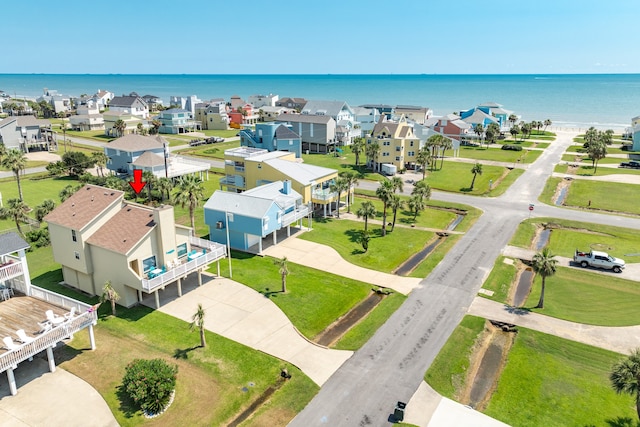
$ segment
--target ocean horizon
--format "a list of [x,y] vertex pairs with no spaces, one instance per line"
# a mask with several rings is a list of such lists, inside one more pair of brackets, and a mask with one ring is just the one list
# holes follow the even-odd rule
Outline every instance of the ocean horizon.
[[233,95],[242,96],[276,94],[281,97],[300,97],[319,100],[343,100],[352,106],[367,104],[418,105],[431,108],[437,116],[468,109],[489,101],[500,104],[526,121],[551,119],[555,127],[587,128],[591,126],[620,130],[630,125],[631,118],[640,115],[640,74],[357,74],[135,74],[0,74],[0,89],[11,96],[33,98],[40,96],[45,88],[67,95],[93,94],[101,89],[120,95],[136,91],[140,96],[149,94],[161,97],[167,105],[171,96],[195,95],[204,101],[215,98],[229,99]]

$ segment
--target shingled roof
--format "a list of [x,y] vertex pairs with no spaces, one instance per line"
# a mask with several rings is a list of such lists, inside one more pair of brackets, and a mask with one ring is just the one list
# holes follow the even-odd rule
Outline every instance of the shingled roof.
[[49,223],[57,224],[70,229],[81,230],[102,212],[115,203],[120,203],[125,192],[87,184],[62,203],[43,219]]
[[145,236],[155,228],[156,224],[153,218],[153,213],[151,209],[143,208],[128,204],[124,204],[122,208],[92,235],[85,241],[89,244],[107,249],[117,253],[126,254]]
[[15,232],[9,232],[0,235],[0,255],[10,254],[30,247],[30,245]]
[[155,137],[144,136],[136,134],[128,134],[117,139],[109,143],[106,147],[109,148],[120,150],[128,152],[143,151],[155,149],[163,149],[163,138],[159,136]]

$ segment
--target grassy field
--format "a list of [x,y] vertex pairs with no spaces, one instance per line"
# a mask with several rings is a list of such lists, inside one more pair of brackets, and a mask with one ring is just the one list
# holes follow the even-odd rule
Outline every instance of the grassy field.
[[[296,264],[289,263],[290,273],[287,277],[287,293],[281,293],[281,278],[273,258],[254,256],[249,254],[234,252],[232,258],[233,280],[242,283],[263,294],[274,302],[287,316],[298,330],[307,338],[312,339],[337,319],[346,313],[369,294],[371,290],[371,285]],[[227,263],[221,263],[222,275],[227,275]]]
[[[636,175],[640,174],[640,169],[615,168],[605,167],[598,167],[594,175],[594,169],[591,165],[581,164],[578,169],[575,175],[586,176],[601,176],[617,174],[623,174]],[[567,173],[568,168],[568,164],[557,164],[554,169],[554,172],[561,173]]]
[[224,151],[226,150],[240,147],[240,141],[226,141],[221,143],[209,144],[196,147],[192,147],[181,149],[176,151],[177,154],[219,159],[224,159]]
[[608,377],[611,366],[622,357],[619,354],[518,327],[519,331],[509,355],[507,363],[499,381],[498,386],[485,411],[486,414],[515,427],[596,426],[634,426],[636,421],[620,423],[620,418],[637,419],[632,398],[626,395],[617,395],[610,387]]
[[197,131],[206,135],[207,136],[216,136],[226,138],[236,137],[239,131],[238,129],[232,129],[228,130],[205,130]]
[[481,160],[488,160],[513,163],[518,162],[525,164],[534,162],[542,153],[542,151],[534,150],[524,150],[520,151],[504,150],[497,148],[476,147],[462,146],[459,153],[460,157]]
[[517,269],[514,264],[508,264],[504,262],[505,257],[499,256],[496,260],[493,268],[482,286],[483,289],[489,290],[495,293],[491,296],[484,294],[479,294],[480,296],[503,303],[507,302],[509,291],[516,277]]
[[[619,278],[613,272],[604,276],[588,270],[574,269],[566,267],[559,267],[555,275],[546,279],[545,305],[544,309],[530,309],[535,312],[579,323],[606,326],[627,326],[640,324],[640,313],[637,309],[640,303],[640,287],[637,282]],[[531,293],[525,304],[526,308],[536,306],[540,295],[541,283],[540,278],[536,276]]]
[[313,230],[302,234],[299,238],[330,246],[336,250],[346,261],[362,267],[389,273],[398,267],[412,255],[422,249],[425,244],[435,237],[435,233],[416,229],[396,227],[393,232],[388,232],[386,237],[381,237],[380,225],[368,224],[371,235],[368,252],[363,253],[361,245],[356,242],[357,236],[364,227],[364,223],[355,221],[326,218],[313,221]]
[[547,179],[544,189],[538,198],[539,202],[540,201],[547,204],[553,205],[552,199],[559,184],[562,180],[562,178],[557,178],[551,177]]
[[427,371],[424,378],[427,383],[442,395],[451,399],[456,399],[464,386],[465,381],[470,363],[470,358],[472,354],[472,348],[477,338],[484,329],[485,319],[473,316],[465,316],[445,344]]
[[[582,166],[591,166],[593,161],[589,158],[587,154],[579,155],[580,157],[576,159],[577,156],[573,154],[563,154],[561,158],[562,161],[568,162],[572,164],[578,164]],[[621,158],[606,157],[600,160],[598,164],[618,164],[626,160]]]
[[109,136],[104,135],[104,130],[80,131],[67,130],[66,133],[67,137],[77,137],[92,140],[103,143],[109,142],[116,139],[116,138]]
[[621,183],[614,183],[599,181],[592,181],[574,180],[569,188],[565,201],[565,205],[569,206],[584,207],[590,203],[591,208],[609,211],[636,214],[640,214],[640,206],[632,195],[638,191],[638,185]]
[[[473,191],[469,188],[474,175],[470,171],[474,165],[470,163],[466,163],[450,161],[445,161],[443,169],[427,173],[426,179],[432,189],[453,192],[460,192],[475,195],[488,195],[495,196],[499,195],[507,189],[509,181],[505,178],[502,182],[497,184],[498,179],[505,175],[518,175],[524,172],[518,169],[510,170],[506,168],[497,166],[485,165],[482,166],[483,174],[477,176],[475,182]],[[492,190],[489,190],[489,181],[492,181]]]
[[[562,426],[631,426],[636,424],[616,424],[618,417],[635,419],[635,412],[631,396],[618,395],[610,388],[608,378],[609,369],[622,355],[523,328],[518,328],[518,333],[495,391],[485,411],[486,414],[515,427]],[[472,348],[483,329],[484,319],[471,316],[465,316],[434,361],[425,376],[425,380],[440,394],[455,399],[464,386]]]
[[[440,229],[446,229],[451,222],[457,217],[455,211],[433,208],[428,208],[418,214],[414,223],[413,213],[409,211],[406,205],[410,197],[401,195],[400,197],[405,203],[404,209],[399,209],[397,215],[396,224],[409,225],[415,223],[417,227],[422,227]],[[356,195],[354,202],[351,207],[351,213],[355,213],[359,209],[363,202],[368,201],[372,203],[376,207],[376,213],[375,220],[382,220],[383,210],[383,204],[379,199],[372,197],[364,197]],[[388,209],[387,216],[387,222],[392,222],[393,216],[392,210]],[[346,212],[346,208],[342,208],[341,213]],[[380,224],[375,226],[380,227]]]

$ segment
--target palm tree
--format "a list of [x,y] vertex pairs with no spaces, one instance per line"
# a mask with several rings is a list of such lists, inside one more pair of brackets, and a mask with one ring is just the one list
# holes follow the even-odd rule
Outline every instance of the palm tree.
[[416,159],[416,163],[421,166],[423,178],[424,181],[426,174],[426,166],[432,163],[432,159],[429,147],[425,144],[418,152]]
[[403,185],[404,183],[401,177],[395,176],[393,177],[392,177],[390,181],[392,185],[393,191],[394,193],[398,192],[402,193],[403,191]]
[[159,133],[159,129],[162,125],[162,122],[156,119],[153,119],[151,123],[152,126],[150,130],[149,131],[150,134],[155,135]]
[[120,295],[117,292],[113,287],[110,281],[105,281],[103,288],[103,292],[100,298],[101,302],[109,301],[111,305],[112,315],[116,317],[116,302],[120,299]]
[[443,167],[443,164],[446,151],[454,147],[451,139],[446,137],[443,137],[441,144],[442,153],[441,158],[441,162],[440,171]]
[[113,129],[115,129],[118,136],[123,136],[124,132],[126,128],[126,123],[121,119],[117,119],[113,126]]
[[206,313],[200,302],[197,307],[197,311],[192,315],[192,321],[190,325],[190,331],[198,329],[200,336],[200,347],[206,347],[205,328],[204,322]]
[[187,175],[181,177],[178,182],[178,191],[174,195],[174,204],[180,204],[183,208],[188,205],[191,222],[191,226],[195,233],[195,210],[204,197],[204,190],[201,179],[195,175]]
[[426,180],[422,180],[415,183],[415,184],[411,194],[419,196],[421,199],[425,201],[430,199],[431,195],[431,189],[429,185]]
[[545,284],[546,278],[552,276],[556,273],[556,269],[558,261],[554,258],[555,256],[550,252],[549,248],[545,248],[540,252],[536,253],[533,257],[532,264],[533,271],[541,276],[542,284],[541,292],[539,302],[535,308],[544,308],[544,304]]
[[45,216],[49,213],[55,209],[55,203],[52,199],[48,199],[43,201],[40,205],[36,206],[35,213],[37,221],[42,222]]
[[609,377],[613,389],[619,394],[623,393],[631,395],[635,397],[636,411],[639,418],[640,418],[640,349],[636,348],[628,357],[620,361],[613,366]]
[[350,213],[350,207],[353,202],[353,189],[358,183],[358,174],[354,171],[343,171],[339,173],[339,176],[343,178],[347,184],[346,185],[347,190],[348,194],[347,201],[347,212]]
[[152,192],[153,188],[155,188],[157,181],[157,179],[155,175],[151,171],[145,170],[142,175],[143,177],[143,181],[147,183],[146,184],[145,186],[147,190],[148,202],[151,203],[152,199]]
[[165,177],[162,177],[157,180],[156,186],[160,193],[161,193],[162,201],[163,203],[165,200],[165,194],[167,199],[171,198],[170,197],[171,190],[173,189],[173,182],[169,179]]
[[512,128],[514,127],[517,120],[518,119],[516,115],[514,114],[510,114],[508,118],[508,120],[510,123]]
[[24,235],[20,226],[20,223],[28,221],[28,217],[27,213],[31,209],[21,200],[16,198],[12,198],[7,201],[6,206],[0,208],[0,219],[13,219],[16,225],[18,232],[22,235]]
[[336,204],[336,210],[338,219],[339,219],[340,201],[342,193],[349,190],[348,183],[343,177],[338,176],[338,177],[334,179],[332,184],[330,186],[330,191],[338,193],[338,198]]
[[392,210],[393,214],[393,218],[392,222],[391,233],[394,230],[396,222],[398,209],[400,209],[404,206],[404,202],[400,197],[400,196],[396,194],[392,194],[389,201],[389,206]]
[[369,162],[371,163],[373,171],[376,172],[378,168],[377,167],[377,160],[381,149],[379,145],[376,141],[374,141],[366,145],[365,153]]
[[[59,197],[62,203],[66,200],[72,195],[80,188],[79,186],[67,185],[59,192]],[[121,180],[115,177],[114,176],[113,178],[117,179],[120,184]]]
[[365,253],[368,251],[369,242],[371,238],[370,233],[365,229],[366,230],[361,230],[359,234],[357,239],[358,243],[360,243]]
[[20,177],[21,172],[25,169],[27,163],[27,159],[25,155],[21,150],[17,149],[11,149],[6,152],[4,157],[2,158],[1,165],[9,169],[14,173],[17,183],[20,201],[23,201],[23,195],[21,186]]
[[471,173],[473,173],[473,179],[471,184],[470,189],[473,190],[477,174],[478,175],[482,175],[483,170],[482,169],[482,164],[478,163],[475,163],[471,170]]
[[592,161],[592,167],[594,167],[594,175],[597,171],[597,165],[600,160],[606,157],[607,151],[607,147],[604,141],[600,137],[598,139],[590,143],[587,149],[588,154]]
[[278,270],[281,277],[282,288],[281,292],[286,294],[286,278],[289,273],[290,275],[290,272],[288,268],[288,260],[286,256],[280,259],[274,259],[273,263],[278,266]]
[[494,122],[493,122],[488,125],[486,130],[485,133],[485,141],[487,145],[487,148],[490,143],[494,143],[496,139],[500,134],[500,128],[498,124]]
[[386,228],[387,210],[388,206],[391,196],[394,192],[392,182],[388,180],[383,180],[380,184],[376,191],[376,195],[383,203],[382,236],[384,237],[386,234]]
[[544,131],[546,132],[547,127],[551,125],[552,123],[553,122],[549,119],[546,119],[543,124],[544,126]]
[[430,154],[429,162],[431,166],[431,170],[434,170],[435,163],[435,159],[437,159],[437,151],[442,145],[445,138],[444,135],[436,134],[429,137],[425,143],[423,149],[429,150]]
[[365,150],[366,146],[366,142],[364,138],[360,137],[356,137],[353,141],[351,148],[352,153],[355,155],[355,165],[359,167],[359,162],[360,156]]
[[426,208],[426,202],[419,194],[415,194],[409,199],[408,204],[408,206],[410,210],[414,214],[413,219],[414,223],[416,219],[418,214],[418,213]]
[[362,203],[360,208],[356,212],[357,217],[360,218],[360,217],[364,218],[364,230],[367,231],[368,227],[368,219],[375,216],[376,210],[374,204],[370,201],[366,201]]
[[479,123],[475,125],[473,129],[474,133],[478,136],[478,138],[480,141],[480,145],[482,145],[482,135],[483,135],[485,130],[483,125],[480,123]]
[[104,166],[105,168],[109,159],[103,151],[99,151],[97,152],[93,152],[91,155],[91,161],[95,164],[98,169],[100,176],[104,177]]
[[515,125],[512,125],[509,131],[513,138],[515,143],[518,134],[520,133],[520,129],[519,126]]

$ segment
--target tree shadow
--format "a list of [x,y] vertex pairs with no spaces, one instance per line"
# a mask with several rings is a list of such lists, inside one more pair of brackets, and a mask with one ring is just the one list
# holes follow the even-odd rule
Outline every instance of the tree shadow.
[[116,395],[120,404],[118,408],[126,418],[132,418],[138,411],[137,405],[131,397],[127,394],[122,385],[116,386]]
[[354,229],[350,229],[345,231],[344,234],[348,237],[350,242],[354,243],[358,243],[359,241],[359,237],[360,237],[363,230]]
[[505,304],[504,306],[504,310],[511,314],[514,314],[520,316],[527,315],[531,313],[531,308],[525,307],[516,307]]
[[459,189],[460,192],[464,192],[467,193],[473,191],[473,189],[469,187],[464,187]]
[[280,290],[270,290],[270,288],[264,288],[264,290],[258,291],[266,298],[274,298],[278,296],[278,294],[282,294],[282,291]]
[[174,351],[173,358],[187,360],[190,352],[197,349],[201,347],[202,346],[198,345],[193,347],[185,349],[177,349]]
[[613,419],[609,419],[605,420],[607,424],[611,427],[640,427],[640,421],[637,421],[629,417],[617,417]]

